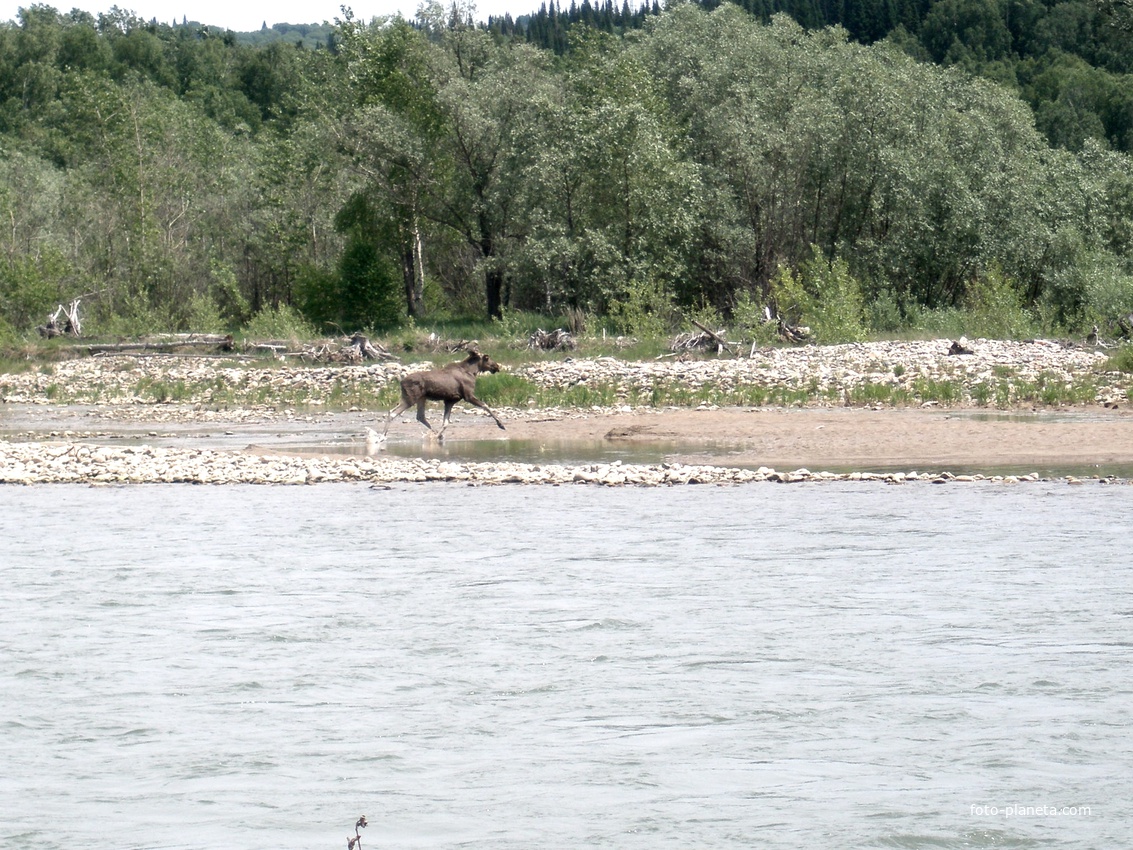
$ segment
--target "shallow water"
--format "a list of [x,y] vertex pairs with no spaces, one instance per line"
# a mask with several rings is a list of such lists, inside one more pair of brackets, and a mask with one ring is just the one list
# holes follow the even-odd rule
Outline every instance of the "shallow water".
[[348,485],[302,488],[157,486],[0,488],[0,573],[5,587],[0,629],[0,848],[338,847],[360,813],[369,816],[365,847],[579,848],[1124,847],[1133,806],[1133,688],[1128,673],[1133,637],[1133,577],[1128,558],[1133,488],[1031,484],[1024,487],[834,484],[662,490],[430,486],[379,489]]
[[[54,405],[5,405],[0,411],[0,439],[14,441],[63,439],[100,445],[143,445],[182,448],[234,449],[315,456],[367,456],[366,428],[382,425],[381,416],[366,411],[334,412],[309,407],[295,416],[259,421],[122,421],[121,411],[108,406]],[[490,439],[470,439],[460,427],[450,431],[445,441],[436,440],[415,423],[406,423],[406,427],[392,432],[377,454],[398,458],[434,458],[448,461],[577,465],[609,463],[656,464],[677,462],[758,469],[768,460],[753,453],[750,443],[742,440],[517,439],[492,429]],[[989,465],[956,462],[919,464],[919,472],[992,475],[1038,475],[1042,477],[1111,477],[1133,480],[1133,463],[1109,460],[1099,463],[1067,463],[1061,451],[1046,459],[1021,464]],[[1036,413],[950,410],[948,418],[1025,423],[1112,421],[1110,411],[1071,410]],[[822,464],[811,471],[845,472],[911,472],[909,464],[859,463],[850,465]],[[780,415],[805,417],[817,411],[803,408],[777,411]],[[797,465],[780,465],[780,471],[792,471]]]

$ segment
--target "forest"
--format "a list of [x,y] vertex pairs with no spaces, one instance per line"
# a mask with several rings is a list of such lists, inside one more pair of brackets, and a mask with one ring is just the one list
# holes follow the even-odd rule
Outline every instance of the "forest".
[[258,34],[227,33],[200,23],[143,21],[117,7],[97,16],[34,4],[0,27],[0,341],[27,338],[60,305],[82,301],[85,333],[127,336],[156,330],[210,332],[286,326],[321,333],[379,332],[410,323],[533,312],[633,335],[663,334],[694,318],[756,329],[773,316],[810,327],[820,343],[954,327],[990,336],[1128,331],[1133,302],[1133,52],[1123,0],[1089,3],[1010,0],[754,0],[617,7],[585,1],[564,11],[552,3],[527,16],[477,22],[471,7],[429,4],[413,19],[356,20],[347,7],[333,25],[266,27]]

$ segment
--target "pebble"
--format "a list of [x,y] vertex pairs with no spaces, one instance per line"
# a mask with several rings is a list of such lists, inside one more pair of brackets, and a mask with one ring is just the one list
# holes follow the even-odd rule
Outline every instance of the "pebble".
[[[177,483],[304,485],[344,482],[368,482],[374,485],[437,481],[476,484],[576,484],[613,487],[655,487],[699,484],[818,483],[835,481],[880,482],[899,485],[914,482],[985,482],[1019,484],[1041,480],[1037,474],[987,478],[981,475],[952,475],[946,472],[834,473],[804,469],[779,471],[766,467],[752,469],[671,463],[647,465],[615,463],[574,466],[516,463],[460,463],[435,459],[293,457],[232,450],[184,449],[146,446],[112,447],[65,442],[0,442],[0,484],[49,484],[53,483],[110,484]],[[1066,478],[1067,484],[1083,484],[1080,478]],[[1107,477],[1101,483],[1131,483]]]
[[[803,469],[784,471],[670,464],[648,465],[610,464],[571,466],[512,463],[460,463],[390,458],[300,458],[233,450],[91,446],[75,441],[91,434],[53,431],[50,442],[0,442],[0,483],[59,483],[110,484],[172,482],[306,485],[350,481],[367,482],[376,487],[402,482],[448,481],[475,484],[576,484],[608,487],[848,481],[858,482],[964,484],[982,483],[1021,484],[1040,480],[1038,475],[1012,476],[953,475],[949,472],[833,473]],[[582,384],[644,390],[664,381],[694,390],[710,385],[726,390],[746,384],[846,394],[858,385],[885,383],[910,389],[918,379],[953,380],[964,388],[959,404],[971,403],[970,389],[1003,380],[1071,382],[1088,374],[1097,385],[1097,403],[1109,407],[1128,404],[1133,376],[1101,370],[1106,353],[1047,340],[1013,341],[966,340],[974,355],[947,356],[950,341],[879,342],[757,350],[750,358],[690,360],[621,361],[610,357],[533,362],[508,370],[540,387],[564,389]],[[0,401],[21,404],[80,403],[112,407],[104,415],[115,420],[219,422],[261,421],[268,419],[319,421],[326,413],[299,412],[292,406],[266,404],[209,409],[216,387],[238,387],[266,398],[302,398],[309,405],[322,405],[351,385],[381,386],[429,364],[382,363],[360,366],[246,368],[220,365],[209,359],[118,356],[63,361],[43,370],[0,375]],[[175,404],[156,404],[137,395],[136,389],[156,381],[188,388]],[[512,416],[577,418],[606,408],[590,410],[510,410]],[[1083,479],[1070,477],[1065,482],[1080,485]],[[1102,483],[1130,483],[1107,477]],[[612,409],[628,410],[623,401]]]
[[[658,384],[671,384],[693,391],[709,386],[725,391],[749,385],[841,398],[860,386],[886,384],[914,395],[920,381],[954,381],[963,389],[957,404],[973,404],[972,389],[981,387],[985,397],[995,398],[995,388],[1005,382],[1070,383],[1087,375],[1096,383],[1096,403],[1104,407],[1128,406],[1133,375],[1101,370],[1109,355],[1091,348],[1068,347],[1054,340],[1005,341],[978,339],[963,342],[975,352],[970,355],[948,356],[949,340],[895,341],[759,349],[750,357],[720,359],[628,361],[608,357],[531,362],[506,370],[541,387],[565,390],[579,385],[617,387],[622,395],[633,389],[646,392]],[[195,421],[249,421],[271,417],[315,421],[325,413],[281,409],[269,403],[228,408],[213,398],[228,398],[227,387],[253,397],[299,399],[314,407],[330,404],[335,395],[363,386],[371,390],[433,364],[385,362],[367,365],[245,367],[220,365],[211,359],[124,355],[55,362],[48,370],[0,375],[0,401],[23,404],[82,403],[120,406],[113,416],[120,420],[127,409],[139,419],[191,419]],[[138,394],[138,389],[159,383],[182,388],[176,403],[158,404]],[[541,410],[509,411],[512,416],[538,416]],[[611,410],[625,410],[628,406],[619,401]]]

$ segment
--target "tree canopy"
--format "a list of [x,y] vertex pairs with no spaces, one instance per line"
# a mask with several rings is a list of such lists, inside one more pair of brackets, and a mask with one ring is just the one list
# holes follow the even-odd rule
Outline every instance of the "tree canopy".
[[328,331],[388,327],[411,317],[499,313],[508,308],[588,312],[619,329],[663,328],[674,310],[731,313],[755,305],[844,303],[857,320],[900,321],[919,312],[973,304],[999,286],[1050,324],[1079,325],[1133,312],[1133,94],[1125,72],[1133,56],[1105,27],[1105,8],[1068,3],[1022,9],[1001,0],[801,5],[794,7],[670,4],[669,8],[550,4],[528,18],[477,24],[458,7],[425,6],[419,19],[341,20],[315,40],[247,39],[198,25],[149,23],[117,10],[95,16],[32,5],[0,32],[0,333],[25,331],[59,303],[83,296],[95,314],[87,326],[115,333],[154,325],[204,331],[236,327],[260,311],[288,308]]

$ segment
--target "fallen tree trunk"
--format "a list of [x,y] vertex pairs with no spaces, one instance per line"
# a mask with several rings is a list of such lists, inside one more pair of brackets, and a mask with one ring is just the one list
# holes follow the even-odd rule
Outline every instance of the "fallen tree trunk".
[[85,346],[77,346],[75,350],[84,350],[91,354],[120,353],[143,351],[166,353],[186,348],[201,348],[218,349],[222,351],[235,351],[234,338],[230,335],[203,335],[187,334],[185,335],[168,335],[174,338],[155,341],[144,341],[124,343],[110,343]]

